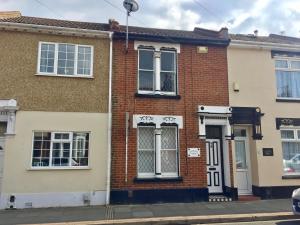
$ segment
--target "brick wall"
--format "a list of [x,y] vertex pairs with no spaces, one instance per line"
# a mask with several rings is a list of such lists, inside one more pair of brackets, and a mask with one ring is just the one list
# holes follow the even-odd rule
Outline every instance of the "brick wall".
[[[229,106],[228,92],[227,65],[226,47],[209,47],[208,54],[198,54],[195,46],[181,44],[181,52],[178,56],[178,83],[180,99],[152,99],[139,97],[135,97],[137,86],[137,66],[138,54],[133,48],[133,41],[129,42],[129,49],[126,55],[124,51],[124,41],[118,40],[114,40],[113,62],[113,112],[112,141],[112,172],[111,177],[113,190],[153,188],[198,188],[207,187],[205,146],[205,142],[198,138],[198,122],[197,109],[198,105]],[[133,180],[137,175],[137,135],[136,130],[132,126],[132,114],[172,115],[183,116],[183,129],[179,129],[179,146],[180,174],[183,178],[183,182],[161,183],[134,183]],[[128,180],[126,184],[125,180],[125,112],[129,112],[130,117],[128,143]],[[189,147],[197,147],[201,148],[201,158],[187,158],[186,149]]]

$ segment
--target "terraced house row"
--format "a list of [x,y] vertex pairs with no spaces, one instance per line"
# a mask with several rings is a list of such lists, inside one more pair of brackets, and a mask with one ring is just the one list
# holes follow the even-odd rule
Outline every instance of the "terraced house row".
[[129,26],[128,49],[125,45],[126,27],[113,20],[106,23],[95,23],[48,19],[23,16],[18,12],[0,12],[0,208],[22,208],[139,203],[208,201],[218,199],[229,201],[253,195],[262,198],[289,198],[293,189],[300,186],[300,39],[272,34],[268,36],[229,34],[226,28],[214,31],[195,27],[194,31],[159,29]]

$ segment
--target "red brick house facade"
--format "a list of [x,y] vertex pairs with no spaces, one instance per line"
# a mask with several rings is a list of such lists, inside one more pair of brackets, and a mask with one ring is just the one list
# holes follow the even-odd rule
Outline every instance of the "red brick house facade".
[[[227,48],[229,41],[227,30],[223,28],[218,32],[196,28],[192,31],[183,31],[130,27],[128,51],[125,47],[125,28],[115,23],[114,28],[113,56],[112,131],[112,162],[111,185],[111,203],[138,203],[207,201],[209,193],[222,193],[231,197],[236,197],[236,190],[233,186],[231,146],[229,141],[224,140],[230,135],[229,118],[230,114],[228,90],[227,65]],[[213,163],[208,166],[210,160],[216,160],[219,165],[215,169]],[[211,147],[212,152],[208,157],[206,148]]]

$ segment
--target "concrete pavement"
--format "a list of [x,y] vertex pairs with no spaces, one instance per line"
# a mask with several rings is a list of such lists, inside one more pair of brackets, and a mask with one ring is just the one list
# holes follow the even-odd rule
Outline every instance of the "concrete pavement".
[[292,217],[291,210],[291,199],[281,199],[279,200],[265,200],[246,202],[212,202],[165,204],[141,205],[125,205],[86,207],[62,208],[33,209],[15,210],[6,210],[0,211],[0,225],[23,224],[60,223],[58,224],[88,224],[99,224],[186,224],[197,223],[201,220],[201,223],[210,222],[220,222],[225,221],[230,222],[232,218],[236,221],[250,221],[267,218],[268,220],[275,219],[284,219]]

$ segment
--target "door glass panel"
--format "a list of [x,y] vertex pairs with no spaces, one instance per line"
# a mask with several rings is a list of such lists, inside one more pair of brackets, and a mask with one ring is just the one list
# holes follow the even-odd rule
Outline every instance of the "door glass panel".
[[236,140],[235,143],[236,162],[236,168],[239,169],[247,169],[246,158],[246,152],[245,145],[245,141],[242,141]]

